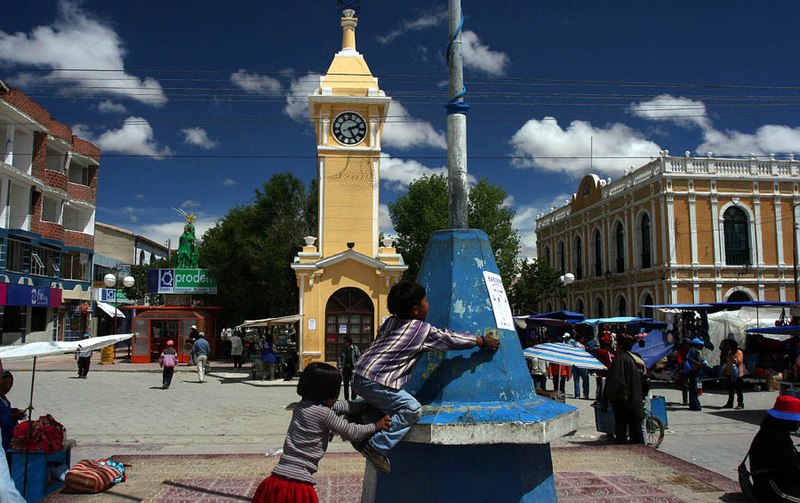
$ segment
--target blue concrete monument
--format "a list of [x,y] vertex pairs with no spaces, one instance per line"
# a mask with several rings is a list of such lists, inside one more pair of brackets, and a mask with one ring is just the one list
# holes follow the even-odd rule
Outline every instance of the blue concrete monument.
[[[502,289],[492,288],[491,279],[500,277],[487,235],[479,230],[459,229],[435,232],[430,239],[417,281],[426,287],[430,309],[427,320],[435,326],[482,335],[493,334],[502,341],[497,353],[478,349],[425,353],[405,387],[423,404],[422,417],[401,443],[389,453],[393,471],[386,475],[379,474],[367,463],[362,501],[393,502],[552,502],[557,500],[549,442],[577,429],[577,408],[537,396],[514,328],[498,329],[500,306],[507,301]],[[507,316],[499,325],[508,326]]]

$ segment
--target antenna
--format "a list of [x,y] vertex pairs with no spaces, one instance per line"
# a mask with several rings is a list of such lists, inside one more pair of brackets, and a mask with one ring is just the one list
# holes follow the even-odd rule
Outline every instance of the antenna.
[[360,11],[360,7],[361,1],[359,0],[337,0],[337,8],[341,13],[345,10],[350,10],[354,11],[352,17],[357,16]]

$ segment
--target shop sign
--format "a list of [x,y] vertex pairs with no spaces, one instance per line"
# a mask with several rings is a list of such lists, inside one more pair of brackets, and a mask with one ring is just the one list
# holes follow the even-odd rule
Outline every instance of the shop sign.
[[107,288],[100,288],[100,300],[107,303],[132,303],[132,301],[126,297],[121,289]]
[[147,271],[147,289],[148,293],[166,294],[217,294],[217,284],[215,280],[210,277],[207,270],[203,269],[152,269]]
[[60,307],[62,302],[62,290],[53,288],[5,283],[0,284],[0,305],[26,306],[41,307]]

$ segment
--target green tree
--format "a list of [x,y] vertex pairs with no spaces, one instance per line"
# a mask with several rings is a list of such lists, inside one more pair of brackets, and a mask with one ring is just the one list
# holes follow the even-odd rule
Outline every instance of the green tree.
[[295,313],[298,307],[298,292],[294,271],[289,267],[302,245],[304,236],[317,234],[317,187],[315,182],[308,191],[301,181],[287,172],[274,176],[257,191],[253,204],[234,208],[214,227],[206,231],[200,246],[200,264],[208,269],[219,285],[217,295],[208,299],[207,303],[223,306],[225,320],[229,325],[247,319],[279,316]]
[[[448,190],[446,177],[441,174],[418,179],[411,183],[407,192],[389,204],[390,215],[395,230],[398,234],[397,246],[409,268],[406,274],[408,278],[415,278],[419,270],[430,235],[434,231],[448,228]],[[516,211],[503,205],[508,196],[503,188],[488,183],[484,178],[470,190],[468,221],[470,228],[483,230],[489,237],[490,243],[494,252],[500,274],[507,286],[518,268],[517,259],[520,249],[520,238],[511,224]]]
[[540,312],[540,303],[551,297],[562,297],[563,293],[559,286],[559,273],[547,263],[536,260],[531,261],[525,261],[521,264],[519,273],[509,288],[509,300],[513,313],[520,315],[529,314]]

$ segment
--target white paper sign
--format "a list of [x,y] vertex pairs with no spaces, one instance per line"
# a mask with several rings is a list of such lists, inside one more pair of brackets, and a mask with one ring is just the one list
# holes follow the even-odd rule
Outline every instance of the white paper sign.
[[483,271],[485,281],[490,298],[497,327],[500,329],[515,330],[512,312],[510,306],[503,284],[501,276],[495,273],[487,271]]
[[312,318],[308,319],[308,330],[312,330],[310,331],[316,330],[316,319]]

